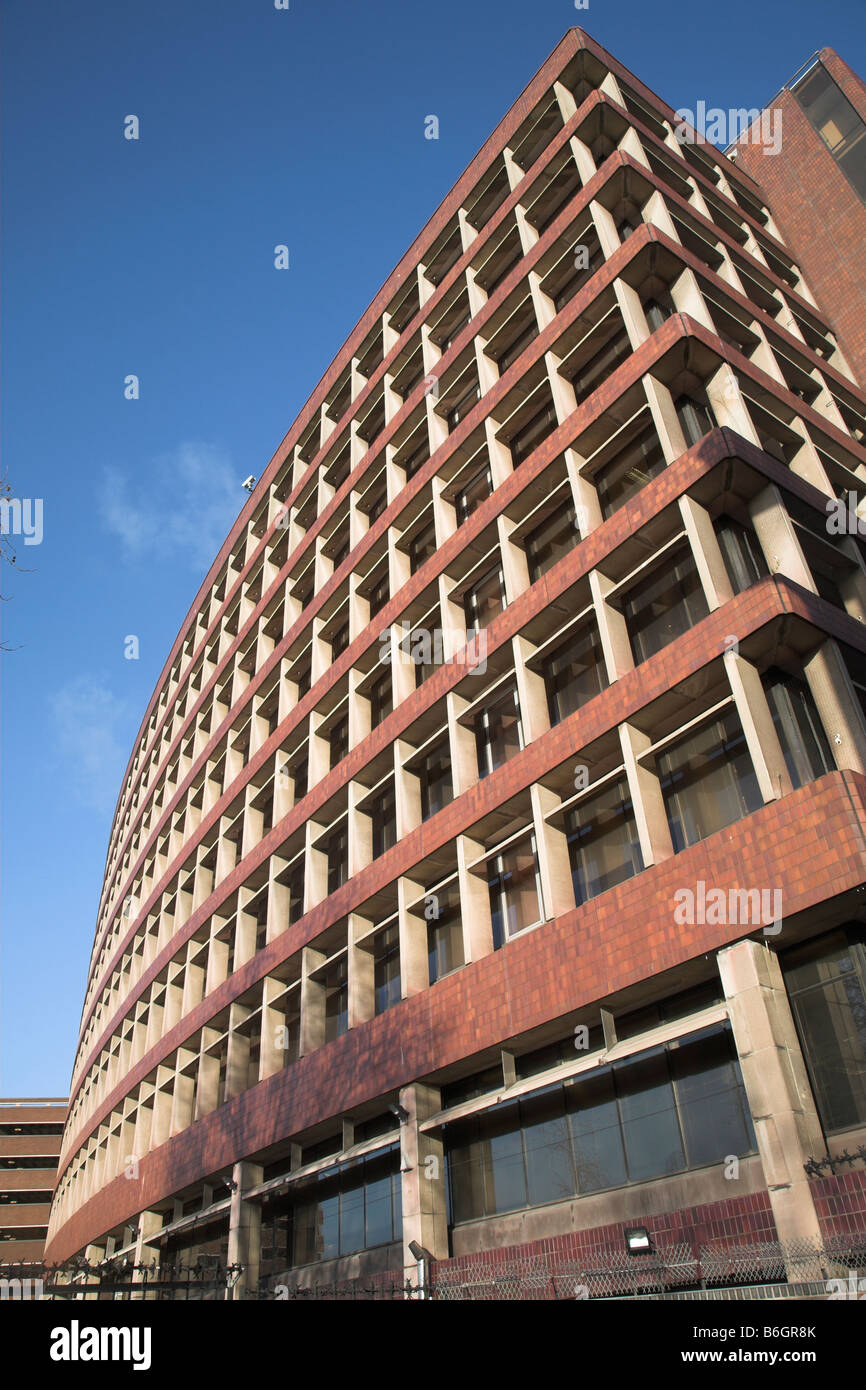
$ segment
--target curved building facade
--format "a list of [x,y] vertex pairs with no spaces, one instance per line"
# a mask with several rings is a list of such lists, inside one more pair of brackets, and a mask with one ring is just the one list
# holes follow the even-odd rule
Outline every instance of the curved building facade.
[[866,1225],[866,1165],[829,1166],[833,1154],[866,1138],[862,882],[866,879],[866,569],[855,509],[866,475],[866,401],[754,182],[709,145],[676,133],[676,114],[580,30],[558,45],[438,209],[347,340],[260,479],[209,572],[172,649],[134,745],[111,834],[48,1242],[48,1259],[167,1261],[210,1253],[243,1267],[235,1294],[324,1279],[400,1283],[422,1249],[442,1282],[471,1286],[479,1268],[542,1258],[566,1270],[628,1258],[627,1230],[640,1226],[653,1249],[712,1254],[740,1245],[817,1250]]

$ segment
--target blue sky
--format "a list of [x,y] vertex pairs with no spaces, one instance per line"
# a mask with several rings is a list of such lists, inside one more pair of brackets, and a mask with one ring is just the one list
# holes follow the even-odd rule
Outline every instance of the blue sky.
[[[866,72],[866,8],[861,0],[728,0],[722,10],[670,0],[593,0],[581,11],[569,0],[441,0],[435,6],[398,0],[291,0],[288,12],[265,0],[153,0],[138,6],[109,0],[1,0],[0,17],[2,172],[2,464],[18,496],[43,499],[43,543],[18,549],[26,574],[4,573],[2,684],[2,943],[0,947],[0,1094],[61,1095],[68,1086],[113,807],[135,733],[172,641],[217,548],[247,496],[239,482],[262,469],[344,339],[401,255],[516,96],[569,26],[579,23],[676,108],[760,106],[821,45],[834,46],[861,73]],[[273,248],[290,246],[290,270],[275,270]],[[124,399],[124,377],[140,377],[140,400]],[[139,141],[122,138],[128,113],[140,119]],[[424,118],[439,116],[439,140],[424,139]],[[124,659],[124,642],[139,638],[140,659]]]

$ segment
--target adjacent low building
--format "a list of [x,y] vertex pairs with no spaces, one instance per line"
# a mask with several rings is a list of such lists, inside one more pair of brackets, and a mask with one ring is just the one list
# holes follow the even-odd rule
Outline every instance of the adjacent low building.
[[0,1098],[0,1277],[15,1277],[5,1266],[40,1265],[43,1257],[51,1202],[55,1186],[60,1146],[67,1109],[67,1100],[30,1098],[10,1099]]
[[439,1292],[621,1292],[654,1267],[663,1287],[813,1280],[862,1257],[866,1232],[866,557],[856,515],[866,480],[866,397],[759,184],[709,144],[675,135],[676,113],[581,30],[571,30],[532,79],[376,296],[268,464],[214,563],[169,654],[130,758],[111,834],[49,1236],[48,1257],[170,1266],[208,1256],[243,1269],[234,1292],[275,1296],[300,1284],[392,1286],[423,1271]]

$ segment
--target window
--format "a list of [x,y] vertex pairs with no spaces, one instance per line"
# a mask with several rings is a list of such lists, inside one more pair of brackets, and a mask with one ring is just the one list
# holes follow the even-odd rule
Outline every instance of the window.
[[390,589],[387,568],[368,592],[369,613],[371,619],[386,605],[390,598]]
[[668,292],[663,292],[661,296],[649,299],[644,305],[644,311],[650,331],[654,333],[676,310],[672,298]]
[[428,444],[425,438],[402,463],[407,483],[418,472],[421,466],[430,457]]
[[640,872],[644,866],[627,782],[623,779],[581,802],[578,807],[567,812],[566,829],[575,899],[578,906]]
[[671,554],[646,577],[629,588],[623,602],[623,610],[637,666],[648,659],[707,615],[709,611],[691,548],[687,545]]
[[477,631],[487,626],[505,607],[505,597],[504,580],[501,566],[497,563],[480,577],[464,594],[464,609],[468,631]]
[[487,879],[493,930],[494,949],[498,949],[509,939],[521,931],[538,923],[542,919],[539,871],[534,836],[530,835],[487,860]]
[[423,821],[435,814],[451,801],[453,797],[450,748],[446,737],[423,757],[417,768],[420,784],[422,817]]
[[596,237],[585,231],[579,238],[578,246],[585,248],[587,257],[585,265],[575,257],[575,272],[554,291],[554,304],[557,314],[591,278],[604,262],[604,256]]
[[295,681],[297,685],[297,700],[302,699],[310,689],[311,685],[311,657],[309,654],[302,658],[295,668],[293,673]]
[[524,1099],[446,1126],[445,1135],[453,1221],[457,1223],[652,1179],[724,1161],[729,1154],[743,1156],[755,1152],[755,1137],[729,1027],[717,1025],[594,1071],[565,1086],[555,1084]]
[[331,638],[331,644],[332,660],[336,661],[339,656],[346,650],[349,644],[349,626],[348,621],[340,626],[333,634]]
[[716,532],[726,569],[734,592],[738,594],[769,573],[763,552],[753,531],[724,515],[716,522]]
[[328,1170],[296,1196],[273,1205],[274,1247],[279,1249],[277,1232],[285,1232],[285,1261],[292,1267],[353,1254],[357,1251],[399,1241],[402,1235],[401,1182],[399,1171],[399,1146],[393,1146],[384,1152],[355,1163]]
[[818,1110],[825,1131],[830,1132],[866,1124],[866,948],[863,928],[853,923],[781,955],[783,973]]
[[473,721],[478,763],[479,776],[483,778],[520,750],[522,744],[519,705],[516,687],[510,686],[487,707],[476,714]]
[[527,321],[507,347],[497,359],[497,365],[500,376],[504,375],[510,366],[517,360],[528,345],[534,340],[538,332],[535,316],[530,304],[527,313]]
[[432,518],[424,527],[414,534],[409,543],[409,553],[411,574],[415,574],[421,567],[436,551],[435,527]]
[[543,660],[542,671],[546,690],[551,726],[562,721],[605,688],[608,683],[597,626],[593,623],[572,635]]
[[474,382],[464,394],[447,413],[446,420],[449,431],[453,431],[471,410],[480,398],[480,386]]
[[675,402],[676,411],[684,435],[687,447],[697,444],[701,438],[716,426],[716,421],[710,408],[707,404],[699,402],[690,397],[683,395]]
[[794,789],[833,770],[835,765],[829,744],[808,686],[804,681],[773,668],[764,678],[765,691]]
[[347,840],[347,829],[344,822],[329,835],[325,850],[327,862],[327,889],[329,895],[334,892],[347,881],[348,871]]
[[304,757],[298,760],[294,765],[291,771],[293,783],[294,800],[296,804],[307,794],[308,786],[308,758]]
[[556,428],[556,417],[553,405],[549,404],[540,409],[526,424],[521,426],[508,442],[514,467],[516,467],[533,452],[547,435]]
[[525,546],[530,579],[533,584],[576,545],[579,539],[574,504],[569,500],[565,505],[560,504],[545,517],[526,537]]
[[327,967],[322,980],[325,993],[325,1043],[329,1042],[345,1033],[348,1029],[348,984],[347,961],[345,955]]
[[373,944],[375,1004],[375,1011],[377,1015],[382,1013],[401,1000],[399,929],[396,923],[375,935]]
[[675,852],[692,845],[759,808],[763,803],[743,732],[735,710],[729,709],[727,713],[689,735],[658,759],[658,768]]
[[633,353],[627,330],[623,327],[583,365],[571,379],[576,401],[579,405],[620,366]]
[[328,738],[330,753],[330,766],[332,770],[347,755],[349,744],[349,724],[348,715],[343,715],[332,727]]
[[463,938],[458,883],[454,881],[438,888],[425,898],[424,912],[428,925],[427,932],[429,979],[430,985],[464,964]]
[[464,486],[455,496],[454,502],[458,525],[462,525],[472,514],[477,507],[490,496],[493,490],[491,469],[489,464],[485,464]]
[[392,680],[390,672],[386,671],[375,680],[370,688],[371,728],[375,728],[392,712],[393,706]]
[[396,820],[396,802],[393,784],[384,789],[366,810],[372,821],[372,851],[373,859],[378,858],[394,845],[397,839]]
[[664,469],[666,461],[654,425],[650,424],[609,463],[599,470],[595,477],[595,483],[603,516],[607,519]]
[[866,125],[856,110],[821,62],[817,62],[791,89],[813,127],[817,132],[861,199],[866,203]]

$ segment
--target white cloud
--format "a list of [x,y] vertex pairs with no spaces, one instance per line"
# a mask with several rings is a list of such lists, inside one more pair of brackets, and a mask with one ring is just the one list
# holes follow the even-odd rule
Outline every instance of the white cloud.
[[241,476],[224,450],[205,443],[187,442],[168,454],[158,456],[144,472],[133,480],[115,468],[107,469],[99,508],[106,528],[120,539],[128,560],[184,557],[190,569],[208,569],[247,497],[240,485]]
[[113,810],[128,757],[129,747],[128,725],[131,714],[127,703],[115,695],[104,680],[93,676],[81,675],[73,678],[48,698],[54,724],[54,738],[60,757],[60,770],[81,803],[100,812],[109,813]]

